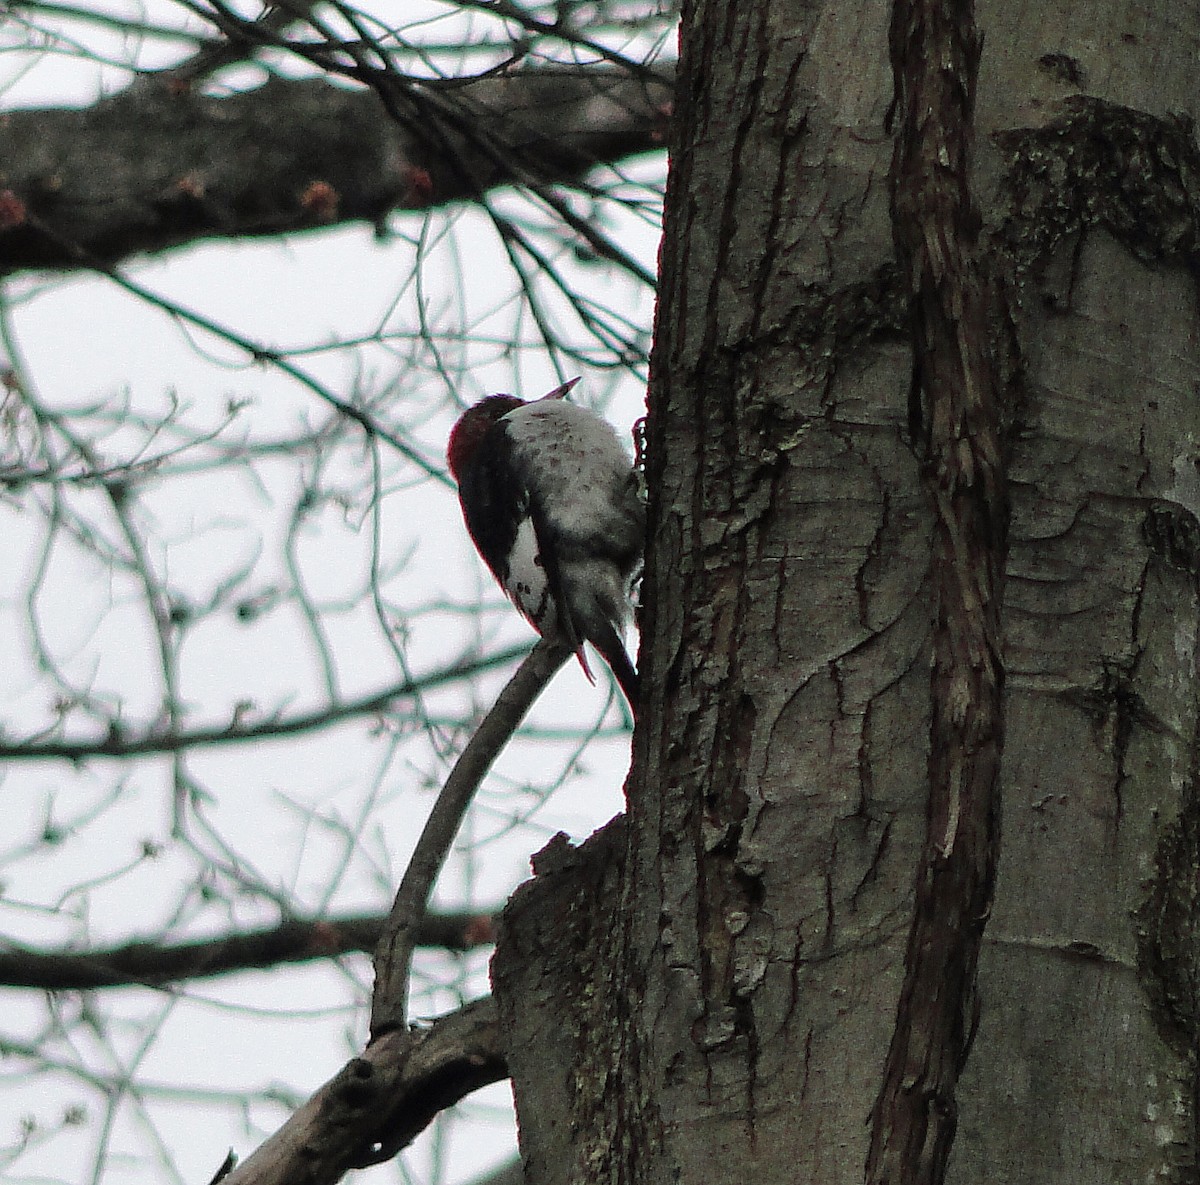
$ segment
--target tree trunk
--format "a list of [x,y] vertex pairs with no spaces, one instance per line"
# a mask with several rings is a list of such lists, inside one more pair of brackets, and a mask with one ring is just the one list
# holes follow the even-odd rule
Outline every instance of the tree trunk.
[[[1200,806],[1196,803],[1200,412],[1195,280],[1200,161],[1190,123],[1199,22],[1108,4],[981,8],[974,18],[984,36],[971,179],[984,220],[970,265],[991,292],[989,374],[999,385],[1011,514],[1002,638],[1007,681],[999,875],[993,904],[943,931],[926,927],[964,902],[925,898],[961,828],[937,806],[945,734],[930,730],[976,705],[967,683],[931,681],[947,587],[936,483],[956,440],[937,453],[938,411],[911,250],[894,230],[888,183],[894,146],[924,118],[893,107],[893,62],[921,65],[898,48],[890,5],[697,4],[685,9],[650,421],[651,532],[642,665],[650,699],[637,732],[628,824],[554,860],[511,905],[494,968],[531,1185],[559,1182],[861,1181],[870,1156],[877,1181],[1097,1182],[1200,1179],[1195,1134]],[[964,5],[911,5],[918,38],[940,18],[969,50],[972,14]],[[896,1107],[909,1107],[926,1128],[890,1162],[877,1157]],[[940,1078],[912,1059],[923,1041],[949,1070]],[[943,980],[918,980],[918,962],[942,959]],[[951,231],[975,248],[970,218]],[[985,922],[977,984],[972,946]]]

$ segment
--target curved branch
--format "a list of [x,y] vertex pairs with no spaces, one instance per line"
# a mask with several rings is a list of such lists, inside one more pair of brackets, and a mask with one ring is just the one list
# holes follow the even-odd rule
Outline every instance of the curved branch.
[[563,644],[542,637],[500,694],[495,704],[476,730],[451,771],[420,836],[394,900],[388,922],[374,955],[376,977],[371,1010],[371,1030],[374,1040],[406,1025],[409,964],[432,888],[477,787],[543,688],[572,654]]
[[[328,959],[352,952],[370,952],[383,932],[387,914],[362,914],[314,920],[289,919],[276,926],[208,939],[175,943],[142,940],[115,947],[85,951],[41,951],[19,948],[0,951],[0,986],[49,990],[89,990],[108,987],[156,986],[291,963]],[[492,943],[494,936],[493,911],[427,915],[416,930],[417,946],[463,951]]]

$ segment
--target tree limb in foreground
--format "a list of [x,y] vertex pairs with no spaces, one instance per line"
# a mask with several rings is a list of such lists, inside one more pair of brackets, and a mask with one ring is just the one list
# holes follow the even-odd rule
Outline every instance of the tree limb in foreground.
[[419,935],[430,892],[475,789],[541,690],[572,654],[565,646],[542,638],[514,674],[460,756],[418,841],[376,950],[376,982],[372,1008],[371,1040],[362,1055],[351,1060],[246,1161],[221,1179],[222,1185],[320,1185],[339,1181],[346,1171],[393,1158],[440,1112],[478,1088],[508,1076],[494,1000],[488,997],[435,1021],[428,1030],[408,1026],[406,1014],[410,957]]
[[665,67],[660,85],[603,63],[577,67],[532,68],[477,80],[424,100],[413,90],[407,127],[388,117],[373,92],[332,86],[323,80],[273,78],[257,89],[218,98],[171,86],[166,79],[139,83],[83,109],[34,109],[9,111],[0,122],[0,157],[6,164],[0,195],[0,274],[35,268],[75,269],[82,255],[110,266],[138,253],[155,252],[199,239],[267,236],[358,221],[380,224],[392,210],[419,210],[477,198],[492,188],[535,177],[544,184],[577,180],[591,167],[661,148],[670,105],[671,69]]

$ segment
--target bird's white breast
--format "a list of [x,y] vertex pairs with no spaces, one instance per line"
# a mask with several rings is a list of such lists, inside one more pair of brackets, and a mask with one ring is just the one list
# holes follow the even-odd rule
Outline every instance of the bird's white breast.
[[531,518],[526,518],[519,523],[515,541],[508,559],[505,590],[519,610],[543,633],[552,633],[555,625],[554,608],[546,572],[540,558],[535,530]]

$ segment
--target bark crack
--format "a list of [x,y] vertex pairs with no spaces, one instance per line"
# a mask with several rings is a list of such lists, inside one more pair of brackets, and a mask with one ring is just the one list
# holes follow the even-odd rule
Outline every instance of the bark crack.
[[1172,1143],[1167,1151],[1174,1174],[1171,1180],[1190,1185],[1200,1181],[1200,1067],[1197,1056],[1200,1039],[1200,969],[1196,955],[1200,924],[1200,884],[1196,871],[1200,864],[1200,795],[1200,735],[1190,737],[1190,769],[1176,819],[1165,828],[1155,853],[1155,870],[1146,897],[1135,915],[1138,937],[1137,972],[1160,1037],[1181,1058],[1189,1111],[1180,1127],[1187,1136]]
[[955,1088],[972,1039],[977,958],[992,895],[998,849],[998,778],[1003,727],[1000,613],[1007,548],[1007,495],[1001,446],[1000,383],[990,347],[991,288],[982,274],[978,241],[980,217],[968,184],[974,98],[980,48],[971,0],[895,0],[891,32],[897,138],[892,170],[893,233],[911,288],[915,383],[923,413],[923,478],[935,512],[930,574],[935,600],[927,828],[896,1021],[873,1116],[866,1172],[867,1185],[935,1185],[942,1181],[956,1126]]

